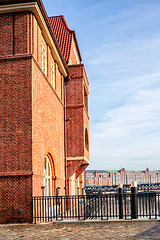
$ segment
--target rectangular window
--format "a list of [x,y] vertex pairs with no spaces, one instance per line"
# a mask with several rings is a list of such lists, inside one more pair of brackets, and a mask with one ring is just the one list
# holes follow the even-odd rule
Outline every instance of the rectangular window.
[[53,62],[51,64],[51,83],[53,87],[54,89],[55,87],[55,66]]
[[47,55],[46,50],[43,44],[42,43],[41,56],[41,66],[42,70],[46,75],[47,69]]

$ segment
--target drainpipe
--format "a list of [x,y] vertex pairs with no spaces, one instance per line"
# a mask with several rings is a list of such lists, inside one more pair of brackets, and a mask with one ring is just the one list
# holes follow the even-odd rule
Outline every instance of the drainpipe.
[[66,121],[67,123],[66,114],[66,87],[68,80],[69,82],[69,77],[68,77],[64,79],[64,155],[65,171],[65,195],[68,196],[69,194],[68,184],[67,169],[67,134]]

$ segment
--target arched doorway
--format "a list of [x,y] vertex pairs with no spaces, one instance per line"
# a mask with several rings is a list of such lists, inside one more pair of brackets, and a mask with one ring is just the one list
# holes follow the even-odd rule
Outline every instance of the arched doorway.
[[43,202],[43,207],[42,205],[43,211],[43,217],[44,219],[49,218],[53,218],[51,217],[55,216],[55,205],[54,198],[51,197],[54,195],[55,189],[55,176],[54,165],[53,160],[50,154],[49,153],[45,156],[44,167],[44,188],[43,197],[44,195]]
[[50,154],[48,154],[45,156],[44,167],[44,173],[45,177],[44,178],[45,196],[52,196],[54,195],[55,187],[55,178],[54,169],[52,157],[51,158]]

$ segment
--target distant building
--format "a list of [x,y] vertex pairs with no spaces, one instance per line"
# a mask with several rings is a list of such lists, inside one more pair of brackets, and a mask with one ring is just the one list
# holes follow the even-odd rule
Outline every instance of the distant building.
[[119,170],[86,170],[84,173],[84,180],[85,186],[107,186],[122,184],[129,184],[133,181],[137,181],[138,184],[142,184],[159,183],[160,181],[160,171],[150,171],[148,168],[144,171],[138,171],[136,170],[128,171],[124,168],[123,168]]

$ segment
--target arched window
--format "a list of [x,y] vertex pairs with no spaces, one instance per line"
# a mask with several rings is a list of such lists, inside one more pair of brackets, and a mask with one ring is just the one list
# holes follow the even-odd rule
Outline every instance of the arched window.
[[48,196],[52,196],[52,172],[50,159],[48,155],[45,157],[44,168],[44,172],[45,176],[44,181],[44,185],[46,189],[45,190],[45,195]]
[[88,131],[89,130],[85,129],[85,147],[89,152],[89,142],[88,135]]

